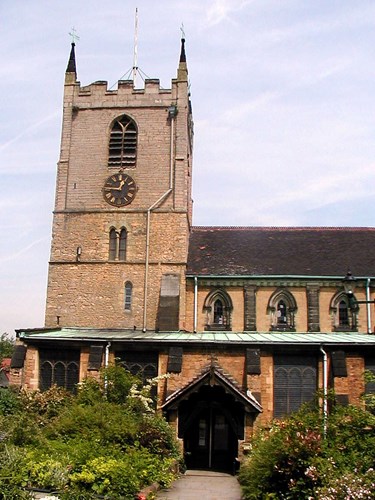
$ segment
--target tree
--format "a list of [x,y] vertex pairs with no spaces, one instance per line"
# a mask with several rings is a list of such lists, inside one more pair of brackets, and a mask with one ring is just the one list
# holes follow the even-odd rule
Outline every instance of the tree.
[[14,350],[15,342],[7,333],[3,333],[0,337],[0,364],[4,358],[7,358],[12,356]]

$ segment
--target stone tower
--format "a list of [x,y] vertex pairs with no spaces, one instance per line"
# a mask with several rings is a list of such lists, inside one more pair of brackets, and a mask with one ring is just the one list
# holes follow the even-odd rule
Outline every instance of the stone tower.
[[98,81],[83,88],[77,79],[75,49],[73,42],[65,77],[61,147],[58,167],[45,322],[46,327],[66,326],[147,330],[179,330],[185,327],[185,274],[192,213],[191,186],[193,123],[189,98],[187,65],[183,38],[176,80],[172,80],[171,90],[161,89],[158,79],[147,79],[143,89],[134,88],[133,81],[125,80],[119,81],[117,90],[109,90],[106,81]]

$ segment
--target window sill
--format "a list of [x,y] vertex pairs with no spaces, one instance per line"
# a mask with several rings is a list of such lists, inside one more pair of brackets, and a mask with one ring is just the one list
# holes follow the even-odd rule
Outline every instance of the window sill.
[[231,327],[229,326],[224,325],[220,324],[212,324],[210,325],[206,325],[205,327],[205,331],[231,331]]
[[281,332],[294,332],[296,331],[295,327],[292,327],[287,325],[281,326],[283,325],[279,325],[277,326],[271,326],[270,331]]

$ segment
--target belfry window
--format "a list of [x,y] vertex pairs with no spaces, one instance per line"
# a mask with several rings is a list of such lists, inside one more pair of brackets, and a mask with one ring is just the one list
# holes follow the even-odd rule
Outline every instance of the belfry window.
[[224,289],[215,289],[205,299],[203,310],[206,315],[206,321],[205,330],[231,330],[231,313],[233,308],[231,298]]
[[122,228],[119,235],[119,255],[118,257],[120,261],[125,261],[126,259],[126,250],[127,236],[127,232],[125,228]]
[[270,329],[272,331],[295,331],[295,324],[294,320],[297,307],[296,302],[292,294],[287,290],[283,289],[279,289],[274,292],[269,301],[267,309],[270,315],[271,324]]
[[131,282],[129,281],[128,280],[125,284],[124,291],[125,291],[124,296],[124,308],[126,311],[130,311],[131,310],[132,302],[132,296],[133,286]]
[[332,298],[330,306],[330,310],[332,321],[332,327],[334,331],[357,331],[357,320],[358,306],[353,307],[351,308],[346,294],[342,291],[339,292]]
[[136,166],[137,146],[137,128],[135,122],[130,117],[123,115],[115,120],[112,126],[109,143],[109,154],[108,167],[125,168],[133,168]]
[[117,233],[115,229],[113,227],[110,231],[109,238],[109,260],[116,260],[117,252]]
[[111,228],[109,234],[109,261],[126,261],[127,239],[127,232],[126,228],[122,228],[118,232],[115,228]]

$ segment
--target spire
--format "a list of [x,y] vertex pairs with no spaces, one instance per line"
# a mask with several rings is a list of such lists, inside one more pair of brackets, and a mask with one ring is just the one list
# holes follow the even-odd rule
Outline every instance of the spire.
[[186,56],[185,49],[185,40],[184,35],[181,39],[181,47],[179,63],[177,77],[178,80],[187,82],[188,71],[187,70]]
[[181,41],[181,49],[180,58],[179,62],[181,63],[182,62],[186,63],[185,43],[185,38],[182,38]]
[[75,73],[76,76],[76,69],[75,50],[75,44],[73,41],[71,44],[71,50],[69,59],[66,71],[66,73]]

